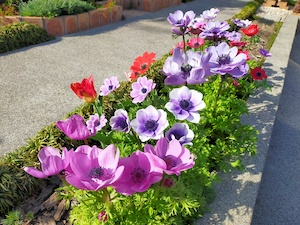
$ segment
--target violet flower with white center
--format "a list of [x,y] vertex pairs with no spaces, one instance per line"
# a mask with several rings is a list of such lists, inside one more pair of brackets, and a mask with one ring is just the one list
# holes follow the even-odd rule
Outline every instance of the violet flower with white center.
[[225,35],[226,38],[230,41],[234,41],[238,42],[240,41],[242,37],[241,33],[234,31],[230,32],[227,32]]
[[100,87],[100,94],[101,96],[105,96],[109,94],[120,86],[119,82],[117,78],[118,77],[111,76],[113,77],[107,78],[104,80],[104,84]]
[[209,63],[210,53],[204,55],[200,52],[195,52],[189,49],[185,54],[180,48],[176,48],[172,56],[167,58],[164,64],[163,68],[163,72],[167,77],[164,81],[166,85],[175,85],[194,84],[204,83],[206,80],[205,75],[206,77],[208,69],[212,64]]
[[134,131],[138,134],[141,141],[144,142],[150,139],[154,139],[156,140],[164,136],[163,130],[164,131],[169,125],[169,123],[167,119],[167,114],[164,110],[160,109],[156,109],[151,105],[147,107],[148,108],[138,110],[136,114],[136,118],[132,120],[130,124]]
[[199,34],[199,37],[205,38],[209,38],[211,39],[216,37],[219,38],[223,37],[227,32],[227,31],[230,27],[228,23],[226,21],[224,22],[217,21],[213,22],[212,21],[208,21],[203,27],[202,29],[202,33]]
[[220,11],[219,9],[215,8],[210,8],[212,9],[203,11],[203,13],[199,16],[204,20],[209,21],[213,21],[217,16],[217,15]]
[[217,64],[217,67],[213,68],[211,68],[211,72],[213,73],[217,73],[222,75],[229,74],[233,76],[234,77],[240,77],[247,74],[241,74],[241,71],[236,69],[237,67],[244,66],[246,63],[247,58],[246,54],[242,53],[238,53],[238,49],[239,48],[235,47],[230,48],[228,44],[226,42],[222,42],[217,46],[211,46],[207,48],[207,52],[213,53],[210,59],[210,62]]
[[259,51],[262,56],[267,57],[271,57],[272,55],[268,50],[264,49],[260,49]]
[[130,122],[127,111],[126,111],[122,109],[119,109],[115,111],[114,116],[111,117],[110,121],[109,125],[110,124],[112,130],[116,130],[116,131],[128,133],[130,130]]
[[107,120],[104,115],[99,116],[98,114],[95,114],[90,116],[89,120],[86,121],[87,127],[91,132],[94,135],[106,125],[107,121]]
[[170,101],[164,107],[174,115],[176,119],[181,120],[185,120],[185,119],[193,123],[197,123],[200,121],[200,117],[199,110],[205,109],[206,105],[202,100],[203,96],[200,92],[194,90],[190,90],[188,87],[184,86],[180,87],[182,88],[177,88],[172,90],[169,95],[170,97]]
[[192,141],[194,137],[194,132],[190,129],[189,128],[188,124],[184,123],[175,123],[167,132],[166,130],[165,136],[169,142],[174,139],[178,140],[182,146],[187,145],[192,145]]
[[138,78],[137,81],[132,84],[132,90],[130,94],[131,97],[134,98],[132,102],[135,103],[139,103],[145,100],[145,99],[150,92],[155,88],[156,84],[152,82],[154,81],[151,79],[148,80],[147,77],[143,76]]
[[247,19],[245,20],[241,20],[237,18],[234,19],[232,19],[232,22],[235,23],[236,26],[243,28],[245,28],[251,25],[252,23],[253,22]]

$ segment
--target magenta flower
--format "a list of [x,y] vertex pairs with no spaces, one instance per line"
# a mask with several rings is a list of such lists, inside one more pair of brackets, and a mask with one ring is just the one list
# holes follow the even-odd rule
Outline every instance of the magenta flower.
[[120,166],[124,166],[124,171],[122,177],[116,181],[113,186],[116,191],[124,195],[131,195],[137,192],[144,192],[149,189],[151,185],[158,182],[162,179],[163,175],[163,171],[166,167],[165,162],[158,157],[154,155],[149,153],[145,153],[138,150],[138,151],[132,153],[130,157],[120,159],[119,164]]
[[121,109],[119,109],[115,111],[114,116],[111,117],[110,121],[110,125],[112,130],[116,130],[122,132],[128,133],[130,130],[130,121],[128,115],[128,114],[125,110]]
[[100,87],[100,94],[101,96],[105,96],[109,94],[113,91],[120,86],[119,82],[117,78],[117,77],[112,76],[111,78],[107,78],[104,80],[104,84]]
[[138,110],[136,114],[136,118],[131,121],[131,125],[135,132],[138,134],[141,141],[144,142],[150,139],[154,139],[157,140],[162,137],[164,136],[163,132],[169,125],[167,118],[167,113],[161,109],[156,109],[151,105],[146,108],[147,109],[142,109]]
[[106,222],[108,219],[108,213],[107,215],[106,211],[102,211],[102,212],[98,214],[98,220],[101,222]]
[[204,44],[204,39],[202,38],[198,38],[199,37],[195,38],[191,38],[187,43],[187,45],[191,48],[198,48]]
[[100,115],[102,116],[100,118],[98,114],[93,114],[95,115],[91,115],[89,120],[86,122],[87,126],[87,128],[91,131],[92,135],[94,135],[106,125],[107,121],[107,120],[104,115]]
[[271,57],[272,55],[268,50],[264,49],[260,49],[259,51],[262,56],[267,57]]
[[179,141],[181,145],[192,145],[192,141],[194,137],[194,132],[190,129],[189,128],[188,124],[184,123],[176,123],[165,133],[165,137],[166,137],[168,141],[175,139]]
[[70,166],[73,172],[66,175],[66,181],[75,187],[80,189],[87,190],[92,190],[96,191],[111,185],[121,177],[124,167],[118,165],[119,161],[119,150],[116,151],[114,145],[110,145],[102,150],[95,146],[91,147],[86,145],[78,147],[74,154],[72,159],[70,162]]
[[132,102],[134,103],[138,103],[143,102],[149,93],[155,88],[156,84],[152,82],[154,81],[151,79],[148,80],[147,77],[143,76],[138,78],[137,81],[132,84],[132,90],[130,94],[131,97],[134,98]]
[[185,119],[193,123],[197,123],[200,121],[200,117],[199,110],[200,110],[204,109],[206,105],[203,101],[202,99],[203,97],[202,93],[192,90],[185,86],[180,87],[182,88],[177,88],[172,90],[169,95],[170,96],[170,100],[165,106],[165,107],[168,111],[172,112],[176,119],[181,120],[185,120]]
[[178,176],[180,175],[181,171],[187,170],[193,167],[195,163],[193,158],[189,150],[181,146],[180,142],[179,141],[175,139],[171,141],[170,140],[169,144],[166,138],[160,138],[154,148],[152,145],[146,144],[144,148],[144,151],[155,155],[164,160],[166,164],[166,168],[164,171],[166,174],[171,175],[175,174]]
[[62,154],[61,156],[60,151],[56,149],[51,147],[43,147],[39,153],[38,157],[41,164],[42,171],[39,170],[33,167],[26,167],[25,166],[24,171],[33,176],[37,178],[44,178],[58,174],[67,168],[74,152],[72,149],[69,151],[65,148],[63,149]]
[[57,128],[70,138],[74,140],[83,140],[93,136],[93,135],[86,125],[83,117],[79,115],[75,114],[65,120],[61,120],[56,123]]

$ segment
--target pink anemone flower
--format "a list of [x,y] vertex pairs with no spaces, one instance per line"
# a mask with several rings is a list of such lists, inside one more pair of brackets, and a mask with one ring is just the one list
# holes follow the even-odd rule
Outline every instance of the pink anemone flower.
[[33,176],[37,178],[44,178],[58,174],[64,170],[68,168],[70,160],[71,159],[74,152],[72,148],[69,152],[66,148],[63,149],[62,154],[61,156],[60,151],[56,149],[51,147],[44,147],[40,152],[38,156],[39,160],[41,164],[42,171],[39,170],[33,167],[26,167],[25,166],[24,171]]
[[149,189],[151,185],[158,182],[162,179],[163,175],[163,168],[167,165],[165,165],[164,161],[154,155],[147,153],[142,152],[138,150],[138,151],[133,153],[130,157],[122,158],[119,163],[122,166],[124,166],[124,171],[122,176],[113,186],[116,191],[124,195],[131,195],[137,192],[144,192]]
[[166,174],[171,175],[175,174],[178,176],[180,175],[181,171],[187,170],[193,167],[195,163],[191,155],[189,150],[181,146],[180,142],[176,139],[171,140],[168,144],[168,142],[166,138],[160,138],[154,148],[152,145],[146,144],[144,149],[146,153],[147,152],[157,156],[165,161],[166,165],[166,169],[164,171]]
[[66,175],[66,181],[75,187],[80,189],[87,190],[92,190],[96,191],[103,188],[109,186],[119,179],[122,174],[124,167],[122,166],[118,166],[119,158],[119,150],[116,151],[115,145],[109,145],[103,150],[95,146],[92,147],[85,145],[77,148],[71,161],[70,160],[70,165],[72,172]]

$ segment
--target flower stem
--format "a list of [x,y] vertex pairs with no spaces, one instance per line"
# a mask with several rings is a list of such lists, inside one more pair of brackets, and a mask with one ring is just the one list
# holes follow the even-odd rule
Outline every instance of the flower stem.
[[88,141],[89,140],[85,139],[83,140],[85,145],[89,145],[88,142]]
[[141,150],[142,150],[142,146],[140,141],[135,132],[131,130],[131,133],[134,137],[138,145],[138,149]]

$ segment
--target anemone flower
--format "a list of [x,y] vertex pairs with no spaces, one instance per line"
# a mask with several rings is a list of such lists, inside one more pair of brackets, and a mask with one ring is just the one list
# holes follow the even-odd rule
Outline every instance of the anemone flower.
[[106,96],[119,87],[120,85],[118,80],[117,77],[113,76],[109,78],[107,78],[104,80],[104,84],[100,87],[100,95],[102,96]]
[[192,20],[195,18],[195,13],[192,11],[188,11],[185,13],[184,14],[181,10],[177,10],[173,13],[170,13],[168,17],[167,18],[168,22],[173,26],[178,27],[186,27],[190,22]]
[[207,48],[207,52],[213,53],[210,59],[210,61],[219,65],[214,68],[211,69],[211,72],[220,74],[222,75],[229,74],[236,78],[239,78],[247,74],[237,69],[239,66],[247,64],[246,63],[247,58],[246,54],[242,53],[238,53],[238,49],[239,48],[235,47],[230,48],[228,44],[226,42],[222,42],[217,46],[211,46]]
[[97,98],[97,93],[94,88],[94,79],[92,75],[88,78],[84,78],[81,83],[77,82],[72,83],[70,86],[71,88],[77,96],[85,101],[85,102],[90,103],[94,102]]
[[114,116],[111,117],[110,122],[111,129],[114,130],[127,133],[130,131],[130,122],[127,111],[126,111],[122,109],[119,109],[115,111]]
[[144,142],[150,139],[154,139],[156,140],[164,136],[163,132],[169,125],[167,118],[167,113],[161,109],[156,109],[151,105],[147,107],[148,108],[138,110],[136,114],[136,118],[132,120],[130,124],[134,131],[138,134],[141,141]]
[[81,148],[75,151],[73,156],[70,162],[70,166],[73,172],[66,175],[66,181],[75,187],[84,190],[91,190],[96,191],[111,185],[119,179],[123,173],[124,167],[118,165],[119,161],[119,150],[116,151],[115,145],[109,145],[104,150],[100,149],[95,146],[91,147],[86,145],[85,146],[81,146]]
[[259,51],[262,56],[267,57],[271,57],[272,55],[268,50],[264,49],[260,49]]
[[258,33],[259,29],[257,25],[255,24],[250,25],[249,27],[245,28],[241,28],[241,31],[246,35],[251,37],[252,36],[256,35]]
[[204,39],[202,38],[196,37],[198,38],[191,38],[187,43],[187,45],[191,48],[198,48],[204,44]]
[[230,41],[240,42],[239,41],[241,40],[242,36],[239,32],[233,31],[232,32],[228,32],[225,34],[225,38],[226,38]]
[[261,69],[263,68],[257,67],[253,69],[250,72],[251,75],[253,80],[263,80],[267,78],[267,76],[265,70]]
[[135,74],[141,75],[145,74],[148,70],[150,66],[155,60],[156,54],[152,52],[151,53],[145,52],[144,51],[143,55],[136,58],[133,64],[130,68],[131,71]]
[[148,80],[145,76],[143,77],[139,77],[136,82],[132,84],[132,92],[131,90],[130,95],[133,99],[133,101],[132,102],[136,104],[137,103],[143,102],[149,93],[154,89],[156,85],[157,84],[153,83],[153,80],[151,79]]
[[26,167],[25,166],[24,171],[33,176],[37,178],[46,178],[46,177],[55,175],[60,173],[67,168],[74,152],[72,148],[69,152],[66,148],[63,149],[62,154],[61,156],[60,151],[56,149],[51,147],[45,147],[40,150],[40,151],[38,155],[39,160],[41,164],[42,171],[39,170],[33,167]]
[[202,32],[202,29],[206,23],[204,20],[204,19],[197,17],[199,18],[194,18],[189,24],[188,26],[189,30],[189,32],[193,34],[198,35]]
[[210,21],[206,23],[202,29],[203,30],[199,35],[199,37],[204,38],[208,38],[212,39],[213,38],[220,38],[224,36],[227,32],[230,27],[228,23],[227,22],[213,21],[215,22]]
[[116,191],[124,195],[128,196],[133,194],[137,192],[144,192],[149,189],[151,185],[160,181],[163,177],[163,169],[167,168],[164,161],[158,157],[154,155],[149,153],[145,153],[138,150],[130,155],[130,157],[120,158],[119,165],[124,167],[124,171],[123,174],[113,185]]
[[181,120],[185,120],[185,119],[193,123],[197,123],[200,121],[200,117],[199,110],[200,110],[204,109],[206,105],[203,101],[202,99],[203,97],[202,93],[192,90],[185,86],[180,87],[182,88],[177,88],[172,90],[169,95],[170,97],[170,101],[164,107],[174,115],[176,119]]
[[194,137],[194,132],[190,129],[189,128],[188,124],[184,123],[175,123],[167,132],[166,130],[165,136],[169,142],[170,141],[174,139],[175,139],[179,141],[181,145],[192,145],[192,141]]
[[241,20],[237,18],[233,19],[232,18],[232,22],[237,26],[243,28],[245,28],[251,25],[252,23],[253,22],[247,19],[245,20]]
[[220,12],[220,10],[216,8],[210,8],[212,9],[203,11],[201,15],[200,14],[200,18],[202,18],[204,20],[208,21],[212,21],[216,18],[218,13]]
[[93,136],[94,135],[106,125],[107,121],[107,120],[104,115],[99,116],[98,114],[95,114],[90,116],[89,120],[86,121],[87,127],[91,132]]
[[86,125],[83,117],[79,115],[75,114],[66,119],[67,120],[61,120],[56,123],[57,128],[70,138],[74,140],[84,140],[92,136],[94,136],[93,135]]
[[189,150],[181,146],[180,142],[179,141],[175,139],[169,142],[168,142],[166,138],[160,138],[154,148],[152,145],[146,144],[144,148],[144,151],[152,154],[157,156],[165,161],[166,165],[166,169],[164,169],[164,172],[169,175],[171,175],[175,174],[178,176],[180,175],[181,171],[187,170],[193,167],[195,163],[193,158]]

